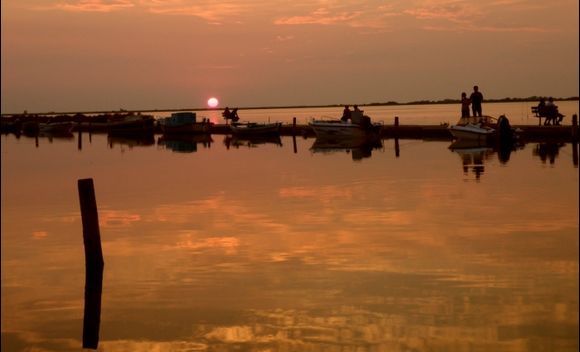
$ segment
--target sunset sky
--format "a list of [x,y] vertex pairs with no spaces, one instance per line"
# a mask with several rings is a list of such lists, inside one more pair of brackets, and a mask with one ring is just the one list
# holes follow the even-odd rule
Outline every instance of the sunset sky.
[[320,1],[240,0],[223,1],[199,0],[3,0],[2,4],[1,113],[136,109],[204,108],[209,97],[219,98],[219,106],[271,106],[387,102],[457,98],[477,83],[486,98],[521,97],[544,95],[562,97],[577,96],[579,83],[579,21],[577,0],[500,0],[478,1],[448,0]]

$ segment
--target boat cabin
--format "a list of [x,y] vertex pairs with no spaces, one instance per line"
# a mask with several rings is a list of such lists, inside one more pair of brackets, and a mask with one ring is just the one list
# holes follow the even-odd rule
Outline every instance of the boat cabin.
[[171,119],[173,123],[179,124],[183,124],[196,123],[196,113],[194,112],[177,112],[171,114]]

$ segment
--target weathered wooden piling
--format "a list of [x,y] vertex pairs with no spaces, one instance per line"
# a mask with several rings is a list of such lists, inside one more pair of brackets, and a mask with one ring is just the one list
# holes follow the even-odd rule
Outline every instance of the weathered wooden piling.
[[78,133],[78,144],[77,146],[78,150],[82,150],[82,132],[79,128]]
[[294,135],[292,136],[293,144],[293,150],[294,154],[297,154],[297,149],[296,136]]
[[571,144],[572,144],[572,148],[573,164],[577,169],[579,161],[578,154],[578,143],[575,139]]
[[295,136],[296,134],[296,117],[293,117],[292,128],[292,135]]
[[97,349],[99,340],[99,336],[101,305],[102,285],[104,264],[102,252],[98,219],[98,215],[93,181],[91,178],[78,180],[78,188],[80,203],[83,232],[83,238],[85,253],[85,299],[83,329],[83,348]]

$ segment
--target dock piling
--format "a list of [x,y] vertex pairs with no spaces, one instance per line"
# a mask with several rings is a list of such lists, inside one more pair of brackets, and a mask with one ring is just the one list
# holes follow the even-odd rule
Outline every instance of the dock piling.
[[80,203],[85,255],[85,299],[83,329],[83,348],[98,349],[100,321],[103,272],[104,264],[102,253],[96,201],[93,180],[90,178],[78,180],[78,188]]

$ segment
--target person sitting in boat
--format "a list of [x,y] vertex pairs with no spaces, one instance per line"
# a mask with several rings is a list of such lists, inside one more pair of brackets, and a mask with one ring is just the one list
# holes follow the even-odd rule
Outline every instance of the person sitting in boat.
[[354,124],[362,124],[363,120],[363,111],[358,108],[358,105],[354,105],[354,109],[351,114],[351,122]]
[[349,106],[347,105],[345,105],[345,107],[343,111],[343,116],[342,114],[341,120],[344,122],[346,122],[351,119],[351,111]]
[[239,121],[240,118],[239,117],[237,112],[238,110],[238,108],[234,108],[231,112],[231,117],[230,117],[233,122],[235,122]]
[[229,107],[226,107],[222,113],[222,115],[226,121],[227,124],[228,122],[231,118],[231,113],[229,109]]

